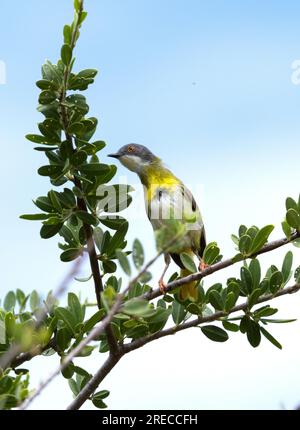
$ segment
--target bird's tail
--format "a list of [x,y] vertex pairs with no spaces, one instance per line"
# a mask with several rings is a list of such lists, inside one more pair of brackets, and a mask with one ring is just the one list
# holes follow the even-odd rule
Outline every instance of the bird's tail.
[[[197,281],[192,281],[188,283],[181,286],[179,292],[179,296],[180,300],[184,301],[189,300],[193,302],[196,302],[198,298],[198,292],[196,287],[197,285]],[[181,269],[180,276],[183,277],[187,276],[193,273],[189,271],[190,270],[183,268],[185,269]]]

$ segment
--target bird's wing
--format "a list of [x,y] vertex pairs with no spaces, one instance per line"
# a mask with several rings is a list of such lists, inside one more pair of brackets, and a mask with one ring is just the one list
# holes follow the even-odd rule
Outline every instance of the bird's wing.
[[165,220],[170,219],[176,219],[183,223],[187,229],[187,234],[190,239],[191,248],[200,258],[206,245],[203,222],[200,211],[194,198],[190,190],[180,182],[175,186],[171,187],[159,186],[156,188],[151,200],[146,200],[146,209],[148,217],[154,230],[158,230],[165,224]]
[[181,191],[183,195],[183,203],[184,207],[183,212],[183,219],[189,231],[192,241],[193,246],[193,250],[197,253],[199,257],[202,257],[204,250],[206,246],[206,237],[203,220],[198,206],[190,190],[183,184],[181,186]]

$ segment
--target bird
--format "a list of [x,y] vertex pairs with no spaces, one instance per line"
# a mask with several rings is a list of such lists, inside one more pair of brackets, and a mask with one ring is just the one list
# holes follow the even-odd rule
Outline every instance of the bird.
[[[181,270],[179,275],[182,277],[193,273],[185,267],[180,257],[183,252],[194,258],[195,255],[199,260],[199,264],[198,268],[200,271],[208,267],[203,260],[203,255],[206,245],[206,235],[203,220],[198,206],[191,192],[184,184],[181,180],[174,175],[158,156],[154,155],[148,148],[143,145],[131,143],[123,146],[115,153],[108,154],[108,156],[119,160],[121,164],[131,171],[136,173],[139,177],[144,189],[145,202],[146,212],[155,232],[163,227],[168,225],[166,221],[175,215],[178,222],[185,228],[184,233],[184,239],[180,248],[176,248],[176,252],[164,252],[165,267],[158,282],[161,293],[165,293],[166,284],[164,278],[172,259]],[[197,282],[193,281],[182,286],[179,292],[179,296],[182,301],[189,300],[194,302],[197,301],[198,294],[196,288]]]

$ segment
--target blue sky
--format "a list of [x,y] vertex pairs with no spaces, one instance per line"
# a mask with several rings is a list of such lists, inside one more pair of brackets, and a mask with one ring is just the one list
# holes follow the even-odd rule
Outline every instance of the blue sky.
[[[234,251],[229,237],[241,223],[263,225],[271,222],[279,226],[284,214],[284,200],[287,195],[297,196],[299,192],[300,86],[291,84],[292,62],[300,58],[299,1],[265,1],[129,0],[86,0],[88,15],[77,50],[76,69],[96,67],[100,71],[95,84],[88,93],[91,113],[101,119],[97,137],[108,142],[102,157],[130,141],[144,144],[161,157],[168,165],[195,193],[204,218],[209,241],[216,240],[227,257]],[[2,249],[0,293],[20,287],[28,291],[34,288],[43,293],[57,285],[67,267],[59,262],[56,240],[41,241],[38,224],[18,220],[18,215],[33,211],[32,199],[48,191],[47,179],[37,176],[36,170],[43,162],[42,155],[32,150],[32,145],[23,138],[26,133],[35,131],[40,115],[35,111],[38,92],[33,83],[40,77],[40,67],[46,57],[56,62],[61,44],[61,31],[64,24],[70,22],[73,2],[57,0],[51,2],[2,0],[1,4],[0,59],[6,63],[7,84],[0,86],[0,104],[1,118],[0,135],[2,164],[0,172],[2,197],[1,224]],[[292,408],[299,402],[299,322],[289,326],[275,327],[272,332],[279,336],[285,348],[280,352],[265,343],[257,350],[252,350],[241,336],[237,335],[225,345],[213,345],[194,331],[150,345],[125,360],[115,372],[110,375],[104,388],[111,389],[111,408],[246,408],[279,408],[281,404]],[[147,257],[151,257],[155,251],[151,228],[146,218],[133,219],[138,203],[136,198],[129,216],[134,223],[129,232],[131,242],[137,235],[146,245]],[[56,396],[58,387],[66,388],[66,381],[57,381],[33,406],[63,408],[70,395]],[[278,300],[283,317],[300,317],[300,301],[296,296]],[[286,250],[262,258],[262,264],[279,263]],[[91,297],[92,286],[86,283],[84,287],[75,283],[71,288]],[[40,370],[33,379],[36,384],[43,375],[44,359],[36,359],[35,368]],[[122,168],[117,172],[133,184],[137,183],[136,177]],[[140,379],[137,369],[145,378],[145,388],[138,386]],[[293,247],[296,262],[299,266],[300,251]],[[193,364],[185,367],[185,372],[177,371],[187,361]],[[207,285],[225,277],[217,274]],[[276,228],[273,237],[282,237],[281,230]],[[98,360],[95,354],[91,369],[96,369]],[[145,374],[150,365],[156,377]],[[226,276],[238,273],[236,268],[227,271]],[[216,385],[226,386],[215,393]],[[154,267],[156,272],[160,270],[162,262]],[[127,388],[125,397],[120,385]],[[169,364],[161,369],[162,360]]]

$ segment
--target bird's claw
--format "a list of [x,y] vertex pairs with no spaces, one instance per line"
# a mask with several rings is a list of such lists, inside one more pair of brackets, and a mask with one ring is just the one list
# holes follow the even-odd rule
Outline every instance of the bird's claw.
[[202,261],[200,261],[198,268],[200,272],[204,271],[205,269],[209,267],[210,266]]
[[158,283],[159,284],[159,288],[162,295],[163,293],[165,296],[166,292],[166,285],[164,281],[162,280],[164,279],[160,279]]

